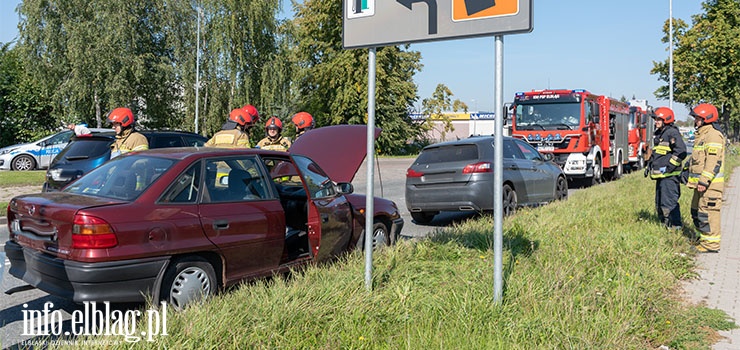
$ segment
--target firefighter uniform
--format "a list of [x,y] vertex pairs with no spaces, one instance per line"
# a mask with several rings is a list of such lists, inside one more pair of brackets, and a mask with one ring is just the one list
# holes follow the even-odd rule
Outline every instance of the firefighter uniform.
[[281,135],[280,137],[273,139],[266,137],[259,141],[257,145],[257,148],[268,150],[283,151],[287,151],[292,145],[291,140]]
[[131,128],[127,128],[121,132],[121,134],[116,135],[114,143],[110,145],[112,157],[134,151],[140,151],[149,149],[148,141],[144,135],[135,131]]
[[681,171],[681,165],[684,158],[686,158],[686,146],[677,127],[672,123],[663,126],[655,132],[653,139],[653,147],[650,162],[650,178],[656,180],[655,199],[656,210],[660,221],[666,225],[669,229],[682,229],[682,222],[680,212],[680,207],[678,201],[680,197],[680,183],[679,178]]
[[221,130],[216,133],[206,142],[205,146],[211,147],[228,148],[251,148],[248,134],[236,128],[228,130]]
[[[695,132],[695,142],[689,166],[689,174],[687,186],[694,190],[691,206],[691,214],[698,238],[698,243],[704,250],[713,251],[719,251],[721,235],[720,228],[720,212],[722,204],[722,195],[724,187],[724,154],[725,136],[711,124],[704,124]],[[706,186],[706,191],[701,192],[697,189],[698,185]]]

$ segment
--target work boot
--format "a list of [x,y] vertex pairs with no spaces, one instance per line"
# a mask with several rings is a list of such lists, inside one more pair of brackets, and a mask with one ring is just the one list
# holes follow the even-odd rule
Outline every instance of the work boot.
[[719,249],[715,250],[709,249],[699,244],[692,246],[692,250],[696,253],[719,253]]

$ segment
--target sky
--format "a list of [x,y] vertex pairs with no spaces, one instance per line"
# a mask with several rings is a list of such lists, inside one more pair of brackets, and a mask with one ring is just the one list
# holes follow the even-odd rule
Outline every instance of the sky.
[[[630,0],[614,1],[592,0],[535,0],[533,7],[533,32],[503,36],[503,88],[504,102],[512,101],[516,92],[547,88],[584,89],[596,94],[647,100],[653,107],[668,106],[668,100],[658,100],[652,93],[660,86],[665,84],[649,73],[653,66],[653,61],[663,61],[669,57],[668,45],[661,42],[663,22],[669,17],[670,0]],[[412,44],[409,49],[421,52],[423,68],[414,78],[419,88],[417,107],[421,106],[421,100],[430,97],[438,84],[444,84],[453,92],[454,98],[466,103],[471,111],[494,111],[494,36],[480,38],[451,40]],[[0,0],[0,42],[9,42],[18,35],[18,16],[15,9],[21,0]],[[701,0],[677,0],[672,3],[673,16],[691,24],[691,16],[702,13]],[[674,111],[678,120],[688,119],[688,110],[682,104],[674,103]],[[286,12],[290,12],[287,0],[282,0]]]

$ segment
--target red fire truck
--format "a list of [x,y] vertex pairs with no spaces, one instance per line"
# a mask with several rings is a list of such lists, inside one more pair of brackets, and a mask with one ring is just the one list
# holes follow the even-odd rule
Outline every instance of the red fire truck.
[[555,161],[564,171],[570,180],[577,180],[589,185],[601,182],[602,178],[617,179],[623,175],[624,168],[629,165],[628,152],[629,108],[627,104],[606,96],[593,94],[585,90],[536,90],[516,93],[512,109],[512,135],[527,141],[543,153],[552,153]]
[[629,130],[629,161],[631,170],[638,170],[645,167],[645,159],[650,146],[654,129],[654,125],[648,113],[646,103],[641,106],[631,100],[629,109],[630,113]]

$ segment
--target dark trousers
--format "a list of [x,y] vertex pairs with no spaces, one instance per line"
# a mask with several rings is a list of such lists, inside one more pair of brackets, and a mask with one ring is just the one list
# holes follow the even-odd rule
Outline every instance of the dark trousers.
[[681,219],[679,202],[680,194],[680,184],[678,176],[673,176],[656,180],[655,199],[656,209],[659,220],[669,228],[679,228],[683,226]]

